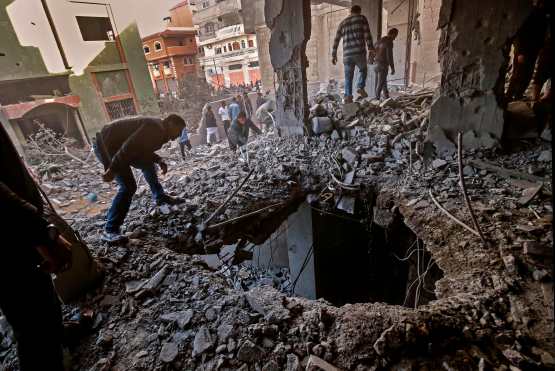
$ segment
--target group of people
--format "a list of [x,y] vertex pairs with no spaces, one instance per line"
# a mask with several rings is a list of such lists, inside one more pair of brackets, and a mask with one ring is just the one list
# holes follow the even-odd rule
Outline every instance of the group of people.
[[[232,150],[242,146],[246,143],[245,132],[246,128],[252,129],[255,133],[261,133],[261,131],[252,121],[252,119],[258,111],[267,101],[260,92],[257,93],[256,110],[254,109],[251,101],[246,92],[232,98],[229,104],[225,101],[221,102],[217,112],[220,117],[229,145]],[[206,140],[208,145],[216,143],[220,141],[216,114],[210,105],[206,105],[203,114],[203,122],[207,132]],[[258,124],[266,124],[268,120],[260,119]]]
[[359,71],[359,78],[357,82],[357,94],[362,98],[368,97],[368,93],[365,90],[368,68],[368,63],[375,64],[374,68],[376,77],[375,82],[375,95],[376,99],[380,99],[383,93],[383,98],[389,98],[389,92],[387,86],[387,80],[388,70],[391,70],[391,75],[395,74],[395,69],[393,55],[393,43],[399,32],[397,28],[392,28],[388,31],[387,35],[383,37],[374,45],[373,39],[367,18],[362,13],[361,7],[355,4],[351,9],[350,15],[341,22],[335,36],[332,53],[332,64],[337,64],[337,52],[340,40],[343,40],[343,58],[345,77],[345,84],[344,103],[353,103],[353,80],[356,67]]

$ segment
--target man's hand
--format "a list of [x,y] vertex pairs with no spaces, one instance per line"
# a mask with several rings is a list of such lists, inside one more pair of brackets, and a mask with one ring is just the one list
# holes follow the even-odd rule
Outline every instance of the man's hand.
[[335,56],[333,56],[332,59],[332,64],[335,65],[336,65],[337,61],[337,57]]
[[110,168],[103,174],[102,178],[104,182],[110,182],[114,180],[115,175],[112,169]]
[[165,175],[167,173],[168,167],[166,163],[162,161],[161,160],[158,164],[160,168],[163,175]]
[[40,265],[41,269],[48,273],[59,273],[65,271],[70,267],[72,255],[71,250],[71,243],[64,238],[63,236],[59,235],[56,241],[53,242],[50,246],[40,245],[35,248],[42,257],[43,261]]

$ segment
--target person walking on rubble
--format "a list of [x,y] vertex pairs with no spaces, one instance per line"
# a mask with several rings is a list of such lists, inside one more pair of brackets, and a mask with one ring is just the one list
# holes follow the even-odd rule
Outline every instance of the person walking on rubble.
[[185,160],[187,156],[186,156],[184,148],[187,147],[189,152],[192,152],[192,146],[190,142],[189,135],[188,131],[186,126],[185,126],[182,131],[180,136],[179,139],[180,152],[183,160]]
[[221,101],[221,106],[218,110],[218,114],[219,114],[224,126],[224,130],[227,136],[231,122],[229,110],[227,106],[227,105],[226,101]]
[[234,121],[237,117],[241,111],[241,109],[239,105],[236,97],[233,97],[228,109],[231,121]]
[[[367,18],[361,14],[361,7],[357,5],[351,6],[351,14],[341,22],[336,34],[334,41],[332,55],[332,63],[334,66],[337,62],[337,51],[340,40],[343,39],[343,59],[345,75],[345,84],[344,103],[352,103],[353,99],[352,89],[355,67],[358,67],[360,75],[357,84],[357,92],[360,97],[364,98],[368,96],[365,89],[367,74],[367,64],[369,60],[372,64],[375,52],[374,49],[373,40]],[[367,47],[368,49],[368,61],[367,59]]]
[[234,150],[238,147],[240,148],[246,146],[248,142],[249,133],[251,128],[256,134],[262,134],[261,130],[249,119],[244,111],[241,111],[238,115],[236,119],[232,122],[229,133],[230,148]]
[[395,75],[395,71],[393,55],[393,42],[396,38],[398,34],[398,29],[394,28],[389,30],[387,35],[381,38],[376,47],[375,72],[376,76],[375,87],[375,98],[379,100],[383,91],[385,99],[389,98],[389,93],[387,85],[387,81],[388,69],[391,68],[391,75]]
[[204,114],[204,120],[207,132],[207,143],[209,146],[218,142],[219,140],[217,121],[215,116],[210,105],[207,105]]
[[56,227],[50,224],[43,214],[43,203],[39,189],[19,156],[4,127],[0,123],[0,157],[2,164],[6,164],[0,173],[0,206],[4,216],[0,228],[4,242],[0,252],[0,309],[12,328],[17,344],[20,371],[48,370],[53,371],[63,371],[63,330],[62,315],[59,301],[54,289],[50,273],[59,273],[71,260],[71,244],[59,234]]
[[159,181],[155,165],[159,166],[164,175],[167,171],[167,165],[160,156],[154,153],[166,143],[179,137],[186,125],[184,119],[177,115],[171,114],[163,120],[159,118],[140,116],[115,120],[104,126],[96,136],[96,140],[93,146],[95,154],[106,170],[102,177],[105,182],[110,182],[115,179],[118,184],[118,190],[107,213],[107,220],[101,239],[109,243],[120,243],[127,239],[120,234],[120,228],[123,223],[131,205],[132,198],[137,188],[131,167],[137,168],[141,170],[157,204],[176,204],[181,202],[182,200],[167,195]]

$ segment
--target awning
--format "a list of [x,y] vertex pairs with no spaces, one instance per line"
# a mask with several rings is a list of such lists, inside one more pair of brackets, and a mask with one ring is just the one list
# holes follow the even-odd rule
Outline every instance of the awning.
[[80,97],[75,95],[69,95],[67,96],[50,98],[14,104],[3,106],[0,107],[7,117],[10,120],[22,118],[24,116],[29,112],[34,109],[41,106],[49,104],[60,104],[65,105],[72,108],[78,108],[80,104]]

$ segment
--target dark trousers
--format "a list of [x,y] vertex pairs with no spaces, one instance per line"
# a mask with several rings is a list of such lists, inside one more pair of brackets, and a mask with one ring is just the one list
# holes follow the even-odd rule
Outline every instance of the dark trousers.
[[233,150],[235,150],[235,147],[231,141],[228,134],[231,123],[230,120],[224,120],[223,122],[224,126],[224,130],[226,134],[227,139],[228,137],[228,141],[229,147]]
[[[15,257],[0,255],[0,308],[13,329],[17,345],[20,369],[26,371],[50,370],[54,371],[63,370],[62,340],[63,334],[63,325],[59,301],[54,290],[50,275],[36,268],[37,258]],[[12,249],[33,249],[28,246],[11,246]]]
[[[507,96],[510,100],[514,98],[519,99],[523,96],[530,83],[534,70],[538,53],[536,52],[523,52],[516,49],[513,61],[513,68],[507,91]],[[521,53],[524,57],[523,62],[519,64],[518,57]]]
[[[115,177],[118,187],[118,191],[112,202],[111,206],[107,213],[105,229],[107,232],[116,233],[120,233],[120,228],[123,223],[131,205],[132,198],[137,189],[137,185],[130,167],[124,169],[119,171]],[[154,162],[148,162],[146,163],[136,163],[131,165],[141,170],[145,179],[151,190],[153,197],[156,201],[162,200],[165,195],[163,188],[158,179]],[[94,146],[95,155],[102,163],[102,157],[99,152],[98,148]],[[102,164],[107,168],[107,164]]]
[[375,67],[375,76],[376,74],[375,83],[375,98],[380,99],[382,91],[385,98],[389,98],[389,93],[387,83],[388,67],[377,64]]

